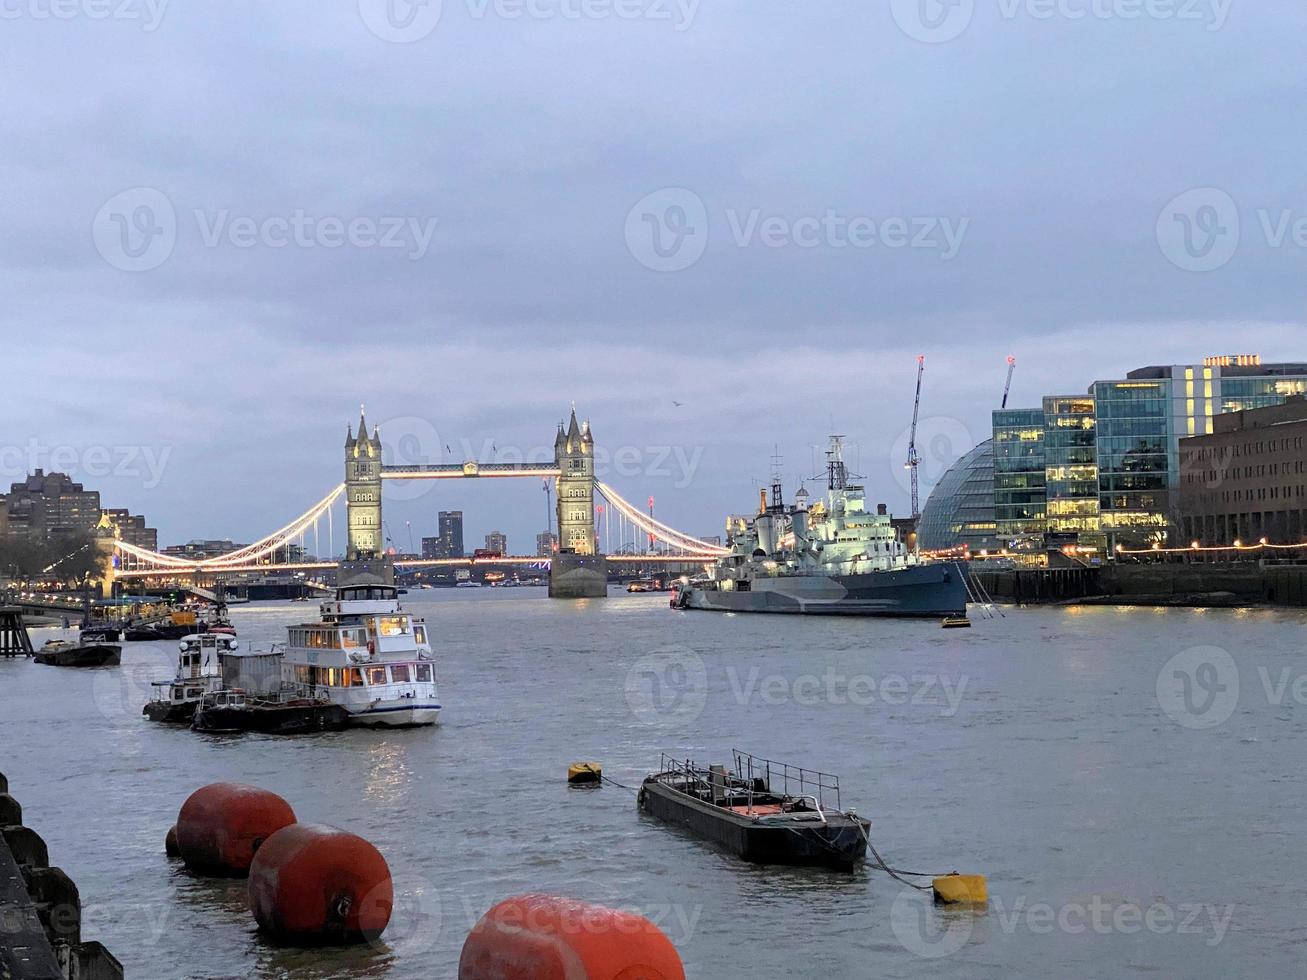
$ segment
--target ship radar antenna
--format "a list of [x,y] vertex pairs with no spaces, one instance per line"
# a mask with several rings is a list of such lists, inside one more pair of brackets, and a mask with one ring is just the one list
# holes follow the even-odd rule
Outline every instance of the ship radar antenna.
[[772,460],[772,475],[771,488],[772,494],[771,509],[777,512],[783,511],[782,470],[783,458],[779,451],[778,445],[774,444]]

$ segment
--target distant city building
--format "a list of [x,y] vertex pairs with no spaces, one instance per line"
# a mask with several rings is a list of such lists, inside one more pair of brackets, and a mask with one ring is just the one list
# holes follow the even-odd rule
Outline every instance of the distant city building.
[[1086,550],[1099,551],[1164,542],[1179,534],[1180,439],[1214,432],[1214,418],[1227,413],[1279,405],[1291,396],[1307,394],[1307,363],[1262,364],[1256,355],[1221,355],[1198,364],[1148,366],[1128,372],[1124,379],[1093,382],[1086,395],[1047,396],[1039,408],[1001,409],[993,413],[995,531],[1002,547],[1036,550],[1073,543]]
[[506,535],[498,531],[492,531],[485,536],[485,550],[503,555],[508,555]]
[[9,494],[4,496],[0,528],[7,535],[43,538],[59,534],[94,531],[101,519],[100,496],[98,492],[85,490],[82,484],[73,482],[67,474],[55,472],[47,474],[40,468],[23,481],[12,484]]
[[147,527],[145,518],[140,515],[131,515],[127,509],[103,509],[102,523],[114,528],[115,536],[125,543],[151,551],[158,551],[157,529]]
[[441,553],[441,537],[423,537],[421,540],[421,557],[424,559],[435,559],[443,557]]
[[972,553],[998,549],[995,515],[994,440],[985,440],[962,457],[947,470],[933,489],[923,508],[918,528],[920,547],[925,550],[938,551],[968,546]]
[[543,532],[536,535],[536,550],[535,554],[538,556],[549,556],[555,553],[557,544],[557,537],[551,532]]
[[437,552],[433,557],[442,558],[465,558],[464,545],[463,514],[462,510],[438,512],[438,528],[439,544]]
[[1197,541],[1203,545],[1232,545],[1236,540],[1250,544],[1265,538],[1271,544],[1296,544],[1307,538],[1307,401],[1299,397],[1277,406],[1234,412],[1214,417],[1212,433],[1183,438],[1180,442],[1179,506],[1184,542]]
[[219,557],[246,546],[227,539],[194,539],[185,544],[168,546],[161,552],[166,555],[194,560]]

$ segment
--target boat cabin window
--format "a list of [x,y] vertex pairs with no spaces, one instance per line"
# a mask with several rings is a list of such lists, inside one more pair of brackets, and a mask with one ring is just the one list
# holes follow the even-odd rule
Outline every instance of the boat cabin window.
[[397,636],[409,633],[407,616],[384,616],[377,618],[377,628],[380,636]]
[[413,631],[414,639],[417,644],[426,644],[426,639],[425,626],[420,624],[414,624]]
[[182,689],[174,689],[173,694],[173,699],[179,701],[183,699],[184,693]]
[[367,669],[367,684],[374,686],[383,685],[387,683],[386,676],[386,671],[384,667],[371,667]]
[[356,586],[338,589],[338,601],[391,600],[397,598],[398,592],[394,587],[380,586]]
[[415,680],[419,682],[430,682],[432,679],[432,668],[431,664],[421,663],[414,665],[415,673]]
[[321,667],[305,665],[295,665],[295,678],[298,683],[311,686],[342,687],[363,686],[362,672],[356,668],[334,667]]
[[190,688],[192,689],[187,689],[186,693],[187,697],[195,698],[201,696],[201,690],[197,688]]
[[341,633],[341,648],[348,649],[362,647],[366,645],[367,639],[367,630],[364,628],[353,628],[349,629],[344,629]]
[[410,681],[410,676],[409,665],[394,665],[391,669],[392,680],[397,683],[404,683]]
[[293,628],[289,630],[289,637],[291,645],[299,648],[320,649],[339,649],[341,645],[340,632],[333,628],[328,628],[306,627],[308,628]]

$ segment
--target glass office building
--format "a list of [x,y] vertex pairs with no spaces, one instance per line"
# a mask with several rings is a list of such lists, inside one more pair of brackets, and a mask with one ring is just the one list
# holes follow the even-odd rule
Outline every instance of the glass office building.
[[1001,547],[1024,549],[1041,547],[1047,528],[1044,446],[1044,413],[1042,409],[1004,409],[993,412],[994,513],[997,537]]
[[993,440],[985,440],[955,462],[936,484],[923,508],[918,528],[920,547],[925,550],[937,551],[967,546],[973,554],[985,550],[995,550],[999,547],[995,532],[995,492]]
[[1095,405],[1093,397],[1085,396],[1050,396],[1043,399],[1045,480],[1047,533],[1071,543],[1093,544],[1100,531]]
[[995,448],[995,515],[998,536],[1005,546],[1020,548],[1058,546],[1073,538],[1078,545],[1096,548],[1141,547],[1173,539],[1178,526],[1179,446],[1182,438],[1211,433],[1214,414],[1281,404],[1290,395],[1307,394],[1307,363],[1262,364],[1256,355],[1227,355],[1208,358],[1201,364],[1149,366],[1130,371],[1124,379],[1093,382],[1087,396],[1048,396],[1039,409],[1002,410],[992,413]]

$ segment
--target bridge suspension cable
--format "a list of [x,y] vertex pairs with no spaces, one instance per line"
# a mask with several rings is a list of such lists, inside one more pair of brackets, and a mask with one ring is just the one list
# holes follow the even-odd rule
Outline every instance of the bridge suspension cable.
[[656,520],[622,498],[611,486],[596,480],[595,487],[610,505],[628,520],[640,528],[647,534],[651,534],[673,546],[695,554],[716,556],[726,554],[728,549],[710,543],[686,534]]
[[139,561],[178,570],[220,571],[235,566],[247,565],[291,543],[325,514],[330,515],[330,509],[346,488],[342,482],[324,498],[289,524],[254,543],[216,558],[197,561],[185,559],[146,550],[119,540],[114,543],[116,550]]

